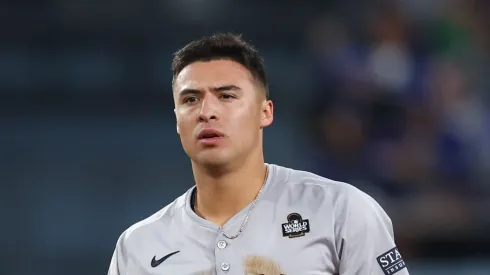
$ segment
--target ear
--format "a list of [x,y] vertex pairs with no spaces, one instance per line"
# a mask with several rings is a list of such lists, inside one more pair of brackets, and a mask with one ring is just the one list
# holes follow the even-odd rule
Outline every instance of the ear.
[[273,102],[270,100],[265,100],[262,102],[261,111],[261,128],[263,128],[267,127],[272,124],[272,123],[274,119],[273,107]]

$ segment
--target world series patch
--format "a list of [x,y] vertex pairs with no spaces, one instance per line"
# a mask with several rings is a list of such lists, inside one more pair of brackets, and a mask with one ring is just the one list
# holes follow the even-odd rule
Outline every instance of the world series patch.
[[287,218],[288,222],[283,224],[282,223],[282,227],[283,237],[287,237],[292,238],[304,236],[306,233],[310,232],[310,228],[308,219],[303,220],[300,214],[296,213],[290,213]]
[[406,265],[401,255],[396,247],[377,257],[377,261],[380,266],[382,269],[385,275],[392,275],[396,273],[406,267]]

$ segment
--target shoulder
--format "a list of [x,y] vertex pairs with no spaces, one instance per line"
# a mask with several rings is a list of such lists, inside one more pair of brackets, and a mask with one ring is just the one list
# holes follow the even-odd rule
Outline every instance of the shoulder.
[[366,212],[371,210],[375,212],[383,211],[377,201],[370,195],[349,183],[338,181],[320,176],[311,172],[283,167],[275,165],[278,174],[284,183],[281,189],[285,192],[289,193],[291,198],[297,196],[298,199],[303,199],[309,202],[322,202],[323,205],[327,204],[331,210],[341,215],[348,211],[362,211]]
[[120,235],[118,240],[118,244],[126,246],[141,239],[145,236],[150,235],[147,233],[153,232],[162,228],[171,223],[175,216],[179,214],[184,209],[189,191],[188,191],[158,211],[154,213],[146,218],[135,223],[125,230]]
[[323,177],[311,172],[300,170],[274,165],[277,171],[276,174],[280,175],[284,184],[284,189],[314,189],[315,191],[324,193],[333,198],[340,200],[359,199],[371,202],[374,200],[370,195],[349,183],[338,181],[328,178]]

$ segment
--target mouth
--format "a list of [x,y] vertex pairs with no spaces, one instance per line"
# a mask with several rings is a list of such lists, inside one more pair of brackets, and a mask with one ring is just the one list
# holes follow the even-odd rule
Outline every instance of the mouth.
[[201,131],[198,136],[198,139],[203,142],[211,142],[219,140],[224,137],[224,134],[216,130],[210,129],[205,129]]

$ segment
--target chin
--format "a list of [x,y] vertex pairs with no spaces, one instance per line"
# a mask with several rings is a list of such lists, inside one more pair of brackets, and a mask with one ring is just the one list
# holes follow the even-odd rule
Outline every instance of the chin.
[[197,164],[207,166],[223,166],[229,164],[231,160],[230,156],[224,152],[216,152],[209,151],[205,152],[201,152],[194,157],[193,159]]

